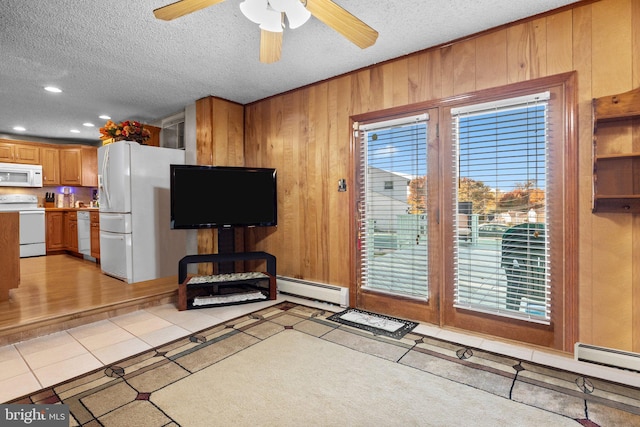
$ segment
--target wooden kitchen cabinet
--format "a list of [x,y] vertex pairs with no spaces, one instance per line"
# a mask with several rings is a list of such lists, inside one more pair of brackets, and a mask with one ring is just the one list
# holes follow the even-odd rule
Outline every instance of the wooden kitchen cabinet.
[[93,187],[97,187],[97,147],[85,146],[74,146],[76,147],[62,148],[59,150],[60,162],[60,185],[78,186]]
[[11,144],[5,143],[0,141],[0,162],[13,162],[14,154],[14,148],[13,144]]
[[40,148],[37,146],[28,145],[20,144],[16,144],[15,149],[15,163],[32,164],[40,164]]
[[9,140],[0,139],[0,162],[18,163],[27,164],[40,164],[40,147],[37,145],[25,144],[13,142]]
[[78,240],[77,217],[77,211],[69,211],[63,213],[64,219],[64,239],[65,243],[64,245],[65,249],[74,252],[78,253]]
[[21,142],[0,138],[0,162],[30,164],[39,164],[43,167],[43,186],[56,186],[60,185],[73,186],[97,187],[97,147],[86,145],[37,143],[25,141]]
[[41,147],[41,154],[43,174],[43,186],[49,186],[60,185],[60,163],[59,148],[55,147]]
[[63,250],[65,249],[65,236],[64,215],[62,211],[57,211],[55,212],[46,212],[46,251],[49,252]]
[[[78,228],[77,211],[72,209],[55,209],[46,211],[46,247],[47,253],[66,251],[79,254],[78,235]],[[99,232],[99,212],[93,210],[90,214],[90,230],[91,256],[97,259],[100,257]]]
[[60,163],[60,184],[62,185],[81,186],[81,173],[82,169],[81,152],[78,148],[74,147],[70,148],[59,149]]
[[97,175],[98,167],[98,147],[83,146],[81,147],[82,153],[82,185],[88,187],[98,187],[98,173]]
[[160,133],[162,129],[159,127],[157,127],[145,124],[144,128],[150,131],[150,135],[149,139],[145,142],[146,145],[159,147],[160,145]]
[[99,216],[99,212],[90,212],[90,238],[91,252],[91,256],[97,259],[101,258],[100,257],[100,231]]

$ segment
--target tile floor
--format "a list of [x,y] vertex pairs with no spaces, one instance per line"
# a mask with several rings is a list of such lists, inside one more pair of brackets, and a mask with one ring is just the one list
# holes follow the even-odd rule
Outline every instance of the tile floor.
[[[178,311],[174,304],[166,304],[81,326],[53,334],[14,344],[0,347],[0,402],[5,402],[70,379],[146,350],[189,335],[193,333],[243,315],[287,300],[293,302],[337,312],[343,310],[339,307],[288,296],[279,295],[277,300],[241,305],[185,311]],[[547,366],[640,388],[640,374],[576,361],[568,357],[504,343],[440,328],[431,325],[419,324],[413,332],[428,336]]]

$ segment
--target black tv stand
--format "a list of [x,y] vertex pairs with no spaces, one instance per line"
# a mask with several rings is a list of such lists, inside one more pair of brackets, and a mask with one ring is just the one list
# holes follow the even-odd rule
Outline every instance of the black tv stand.
[[[196,299],[201,296],[206,302],[208,298],[212,300],[219,296],[237,295],[250,291],[260,291],[266,298],[261,299],[276,300],[276,257],[266,252],[242,252],[240,253],[210,254],[190,255],[186,256],[179,261],[179,268],[178,309],[182,311],[187,309],[245,303],[259,301],[254,299],[224,303],[197,304]],[[212,281],[189,283],[193,278],[187,278],[187,265],[196,263],[221,263],[238,261],[259,260],[266,259],[267,271],[254,274],[240,273],[235,273],[216,275]]]

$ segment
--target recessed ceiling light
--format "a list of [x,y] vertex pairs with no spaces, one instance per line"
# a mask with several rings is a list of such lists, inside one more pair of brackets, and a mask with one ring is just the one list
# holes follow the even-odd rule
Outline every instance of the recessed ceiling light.
[[106,115],[100,115],[99,118],[105,120],[110,120],[111,118],[110,116]]
[[48,87],[43,88],[47,91],[54,93],[61,93],[62,91],[62,90],[56,87],[50,86],[46,86]]
[[82,126],[88,127],[92,127],[96,126],[92,123],[86,122],[82,124],[84,125]]
[[26,128],[25,128],[21,126],[17,126],[13,127],[13,130],[18,131],[26,131]]
[[80,133],[80,130],[76,129],[71,129],[70,132],[73,133]]

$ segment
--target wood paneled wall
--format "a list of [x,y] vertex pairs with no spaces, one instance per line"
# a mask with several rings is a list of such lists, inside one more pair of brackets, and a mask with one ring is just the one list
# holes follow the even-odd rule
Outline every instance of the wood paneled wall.
[[[196,158],[197,164],[206,165],[244,166],[244,106],[218,98],[210,96],[196,101],[196,119],[197,127],[196,131],[197,149]],[[218,237],[216,229],[198,230],[198,253],[218,253]],[[199,264],[198,269],[199,274],[213,274],[213,266],[209,264]],[[202,188],[202,197],[216,198],[215,189]],[[239,235],[235,244],[240,251],[244,248],[243,235]]]
[[[274,167],[278,170],[279,224],[276,230],[254,230],[249,235],[251,249],[269,251],[277,256],[279,274],[349,287],[352,275],[350,239],[352,211],[349,192],[353,191],[350,115],[418,103],[570,71],[577,70],[579,99],[579,209],[579,305],[580,342],[640,352],[640,216],[628,214],[591,214],[591,98],[626,91],[640,85],[640,0],[605,0],[579,4],[574,8],[520,22],[447,45],[417,53],[245,106],[245,165]],[[337,186],[340,178],[347,179],[348,192],[337,192]],[[629,144],[640,145],[640,135],[629,135]],[[231,155],[231,160],[240,163],[241,159]]]

